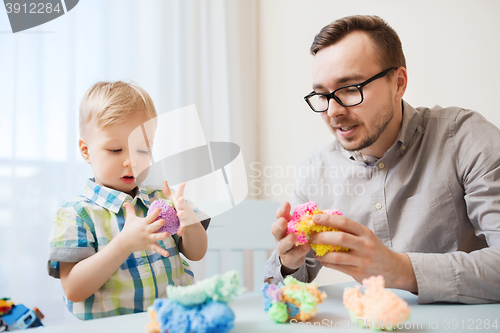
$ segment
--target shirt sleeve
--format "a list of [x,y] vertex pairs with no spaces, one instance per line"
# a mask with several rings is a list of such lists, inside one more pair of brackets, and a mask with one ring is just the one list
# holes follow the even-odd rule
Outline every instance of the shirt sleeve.
[[[318,261],[314,259],[314,252],[312,249],[307,255],[304,264],[296,271],[291,275],[298,280],[304,282],[312,282],[316,277],[322,266]],[[276,249],[275,249],[265,265],[264,274],[264,281],[276,284],[282,281],[284,277],[281,272],[282,265]],[[299,176],[296,181],[293,195],[291,201],[292,212],[295,206],[309,201],[307,194],[303,189],[307,189],[307,178]],[[306,160],[300,168],[309,168],[310,166],[309,161]]]
[[455,252],[442,254],[420,253],[408,253],[413,266],[418,286],[418,303],[430,303],[439,301],[467,303],[466,304],[500,302],[500,201],[499,197],[500,189],[500,151],[497,146],[500,141],[500,130],[490,123],[477,113],[463,109],[458,115],[451,133],[454,137],[456,156],[457,177],[461,179],[464,190],[464,203],[467,209],[467,214],[477,236],[485,240],[489,246],[469,253],[461,252]]
[[95,237],[93,233],[93,223],[83,207],[79,209],[67,204],[58,211],[55,217],[51,233],[49,238],[50,248],[48,266],[47,266],[49,275],[59,279],[59,266],[60,262],[78,262],[96,253],[96,247]]
[[[307,255],[305,262],[298,270],[290,275],[300,281],[309,283],[313,281],[317,275],[322,266],[318,261],[314,259],[314,253],[312,249]],[[282,267],[280,259],[276,249],[272,253],[270,258],[266,261],[264,272],[264,280],[270,283],[277,284],[282,281],[283,281],[284,277],[281,272],[281,267]]]

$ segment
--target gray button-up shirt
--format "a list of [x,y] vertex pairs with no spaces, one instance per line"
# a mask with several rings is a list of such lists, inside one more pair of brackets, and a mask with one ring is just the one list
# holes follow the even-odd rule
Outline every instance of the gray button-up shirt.
[[[370,228],[388,248],[396,252],[408,253],[415,273],[418,286],[418,303],[428,303],[440,301],[470,303],[500,302],[500,130],[476,112],[454,107],[414,108],[403,101],[403,122],[396,141],[380,159],[371,158],[345,151],[336,140],[329,145],[313,153],[301,166],[291,203],[292,207],[305,202],[315,201],[320,209],[338,209],[347,217]],[[322,265],[313,258],[311,250],[305,263],[293,276],[303,281],[313,281]],[[282,280],[280,260],[275,250],[266,264],[265,277],[277,282]]]

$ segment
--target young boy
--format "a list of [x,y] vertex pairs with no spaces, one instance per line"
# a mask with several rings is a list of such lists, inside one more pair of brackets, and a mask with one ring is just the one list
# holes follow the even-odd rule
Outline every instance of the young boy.
[[[151,97],[141,88],[132,84],[119,81],[114,82],[98,82],[89,89],[83,99],[80,108],[80,135],[79,146],[82,157],[91,165],[94,177],[88,181],[83,194],[66,203],[57,213],[50,238],[49,275],[60,279],[65,293],[65,301],[69,310],[79,319],[91,319],[145,311],[157,297],[166,297],[166,285],[188,285],[193,283],[193,274],[189,266],[180,256],[179,251],[190,260],[199,260],[204,257],[207,247],[206,229],[210,220],[205,214],[192,207],[183,197],[184,184],[180,185],[177,193],[172,193],[165,181],[162,185],[162,190],[147,188],[137,183],[132,169],[149,161],[149,147],[137,148],[129,139],[129,134],[136,128],[157,116]],[[164,224],[163,220],[155,221],[159,214],[159,209],[145,217],[151,203],[160,198],[168,198],[174,203],[181,225],[175,238],[166,232],[155,233]]]

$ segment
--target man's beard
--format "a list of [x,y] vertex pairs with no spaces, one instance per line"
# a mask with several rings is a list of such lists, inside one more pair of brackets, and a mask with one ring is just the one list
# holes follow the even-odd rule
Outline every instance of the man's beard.
[[[373,134],[363,139],[357,146],[351,147],[346,146],[343,142],[337,138],[337,141],[341,144],[342,148],[348,151],[359,151],[368,147],[375,143],[393,118],[394,112],[394,108],[389,106],[386,108],[385,106],[383,109],[391,111],[385,113],[379,118],[380,120],[373,125],[375,130]],[[355,138],[341,138],[347,142],[351,142],[355,140]],[[332,119],[330,126],[335,129]]]

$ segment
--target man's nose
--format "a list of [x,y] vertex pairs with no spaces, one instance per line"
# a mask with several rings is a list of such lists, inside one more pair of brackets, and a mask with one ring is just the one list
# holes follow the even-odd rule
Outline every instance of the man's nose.
[[347,112],[347,108],[339,104],[334,98],[330,98],[327,112],[329,117],[332,118],[336,118],[336,117],[345,115]]

